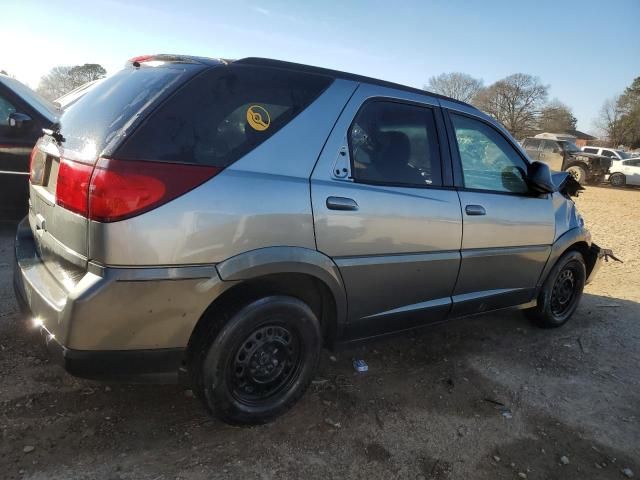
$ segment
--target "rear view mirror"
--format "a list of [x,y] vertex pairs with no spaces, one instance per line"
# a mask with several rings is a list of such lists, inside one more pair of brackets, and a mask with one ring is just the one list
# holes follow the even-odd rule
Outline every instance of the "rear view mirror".
[[552,179],[549,167],[546,163],[536,161],[531,163],[529,167],[528,178],[530,184],[533,190],[540,193],[552,193],[555,189]]
[[29,127],[32,120],[29,115],[17,112],[14,112],[9,115],[8,119],[8,123],[11,128],[21,129]]

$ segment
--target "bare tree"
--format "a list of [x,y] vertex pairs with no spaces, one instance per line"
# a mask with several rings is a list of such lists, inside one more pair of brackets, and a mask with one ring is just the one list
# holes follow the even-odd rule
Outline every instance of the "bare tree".
[[100,65],[96,64],[85,64],[76,66],[59,66],[55,67],[46,75],[41,78],[37,91],[48,99],[53,100],[88,82],[104,77],[107,71]]
[[623,120],[625,113],[620,101],[620,95],[605,101],[600,111],[599,117],[596,121],[596,126],[600,129],[611,145],[616,146],[623,144],[627,133],[627,124]]
[[481,79],[477,79],[467,74],[458,72],[444,73],[437,76],[431,77],[424,89],[431,92],[443,95],[466,102],[470,102],[477,93],[482,87],[483,83]]
[[548,86],[542,84],[538,78],[527,74],[517,73],[496,82],[488,87],[481,90],[475,97],[473,102],[477,107],[501,122],[518,140],[535,132],[540,114],[541,109],[546,101],[548,94]]
[[549,103],[544,107],[541,110],[538,122],[538,130],[543,132],[562,133],[569,133],[577,128],[577,120],[568,106],[556,99]]

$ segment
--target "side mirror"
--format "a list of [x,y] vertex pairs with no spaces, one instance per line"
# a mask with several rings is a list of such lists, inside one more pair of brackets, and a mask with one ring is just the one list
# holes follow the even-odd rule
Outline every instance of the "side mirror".
[[536,192],[543,193],[551,193],[555,191],[555,187],[552,180],[551,171],[546,163],[535,161],[529,165],[528,179],[531,186]]
[[17,112],[14,112],[9,115],[8,119],[8,123],[11,128],[22,129],[29,127],[32,121],[32,119],[29,115]]

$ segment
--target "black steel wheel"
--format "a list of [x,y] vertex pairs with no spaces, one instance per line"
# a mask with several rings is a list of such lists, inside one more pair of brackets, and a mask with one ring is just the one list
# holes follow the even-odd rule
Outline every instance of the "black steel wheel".
[[578,251],[570,251],[561,256],[549,273],[540,291],[537,301],[537,306],[524,312],[539,326],[546,328],[553,328],[561,326],[569,320],[577,308],[582,295],[586,279],[586,269],[584,259]]
[[194,353],[193,358],[200,360],[191,366],[194,379],[193,383],[205,405],[215,416],[230,424],[259,424],[268,422],[291,408],[302,396],[313,378],[321,349],[322,339],[319,321],[311,308],[299,299],[287,296],[271,296],[250,302],[233,313],[225,315],[208,342],[202,342],[201,354]]
[[286,326],[277,324],[268,324],[258,328],[242,341],[233,359],[230,368],[226,369],[230,389],[235,398],[239,401],[246,404],[257,404],[264,401],[286,389],[297,374],[300,366],[301,351],[299,338],[296,332]]

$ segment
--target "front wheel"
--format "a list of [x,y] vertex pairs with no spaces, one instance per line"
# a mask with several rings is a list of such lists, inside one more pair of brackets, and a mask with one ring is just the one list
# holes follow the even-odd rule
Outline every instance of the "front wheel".
[[587,173],[585,168],[579,165],[573,165],[567,168],[566,172],[570,174],[579,184],[584,185],[586,181],[587,177]]
[[296,403],[304,393],[313,378],[321,350],[321,332],[319,322],[315,314],[304,302],[290,296],[270,296],[250,303],[230,317],[210,344],[200,369],[202,377],[198,383],[202,389],[200,397],[215,416],[228,423],[237,424],[259,424],[268,422],[283,413]]
[[557,262],[549,274],[543,285],[538,298],[538,303],[536,307],[525,311],[528,317],[541,328],[555,328],[564,325],[570,318],[577,308],[586,282],[586,269],[584,260],[581,254],[575,251],[571,251],[564,254]]

